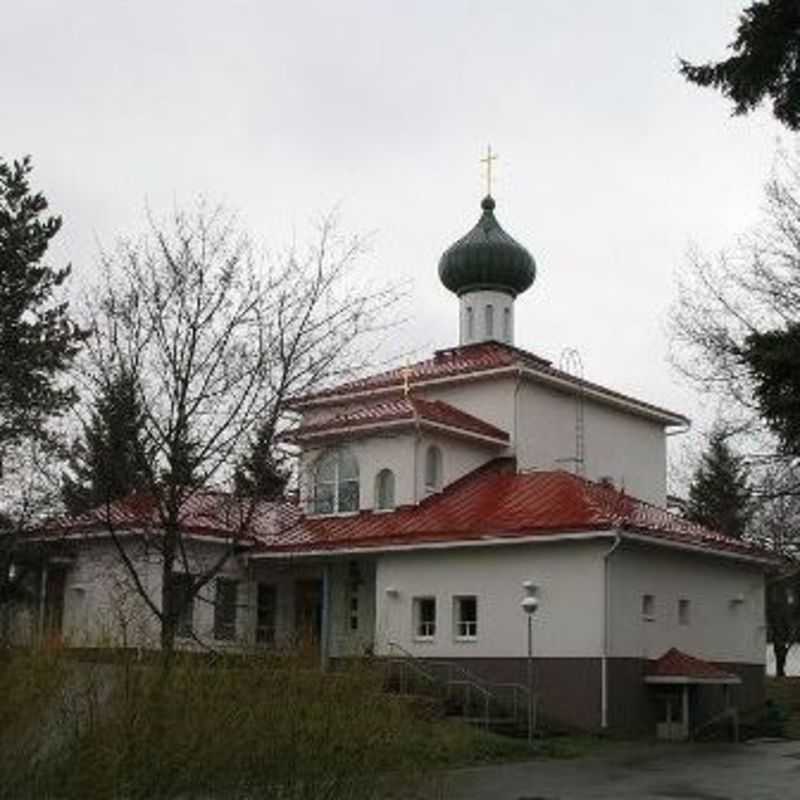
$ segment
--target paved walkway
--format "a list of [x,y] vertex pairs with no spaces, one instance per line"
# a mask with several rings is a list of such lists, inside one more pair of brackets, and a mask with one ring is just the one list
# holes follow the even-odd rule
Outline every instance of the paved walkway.
[[598,754],[573,760],[544,760],[455,771],[448,776],[444,796],[448,800],[600,800],[792,800],[800,797],[800,741],[786,742],[754,742],[737,745],[686,744],[660,745],[611,745]]

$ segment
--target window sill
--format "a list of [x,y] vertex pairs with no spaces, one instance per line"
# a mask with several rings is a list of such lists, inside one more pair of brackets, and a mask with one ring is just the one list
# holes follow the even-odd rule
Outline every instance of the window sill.
[[412,640],[416,643],[431,643],[435,642],[435,636],[415,636]]
[[360,510],[337,512],[307,512],[306,515],[309,518],[332,518],[330,517],[338,518],[358,516],[361,512]]
[[456,636],[453,640],[457,643],[473,643],[477,642],[477,636]]

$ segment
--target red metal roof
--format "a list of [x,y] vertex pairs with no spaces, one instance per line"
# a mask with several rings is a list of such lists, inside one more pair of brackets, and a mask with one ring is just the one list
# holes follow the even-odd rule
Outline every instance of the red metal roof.
[[436,351],[433,357],[409,366],[394,369],[338,385],[318,392],[293,399],[288,405],[297,408],[315,405],[350,396],[376,392],[385,393],[401,390],[406,382],[412,386],[469,376],[477,378],[494,371],[524,369],[531,373],[566,383],[589,392],[595,392],[611,400],[635,405],[644,412],[674,419],[674,424],[688,422],[682,415],[632,397],[578,377],[553,367],[551,362],[530,352],[501,342],[489,341]]
[[[184,533],[198,536],[232,538],[245,543],[252,543],[271,536],[277,531],[291,528],[301,516],[300,509],[295,505],[285,502],[252,501],[222,492],[206,491],[192,494],[181,504],[180,527]],[[52,521],[41,531],[53,537],[107,531],[144,531],[157,532],[162,526],[157,501],[151,494],[136,493],[83,514]]]
[[655,679],[655,683],[660,679],[666,682],[672,681],[679,682],[718,682],[722,683],[739,682],[738,676],[723,670],[711,663],[689,655],[673,647],[655,661],[645,679]]
[[403,423],[442,426],[453,429],[463,434],[480,436],[506,442],[510,439],[508,433],[483,420],[442,401],[429,401],[410,396],[398,398],[363,405],[319,423],[304,425],[294,429],[288,436],[299,441],[323,436],[335,431],[359,432],[368,429],[384,427]]
[[[200,536],[232,538],[244,544],[254,544],[262,555],[358,549],[378,549],[389,546],[416,546],[432,543],[442,544],[603,531],[640,535],[645,540],[678,544],[702,551],[777,562],[776,556],[753,544],[715,533],[610,487],[562,471],[517,473],[513,459],[497,458],[417,504],[387,512],[364,511],[350,515],[316,516],[303,514],[299,507],[290,503],[252,502],[220,492],[195,493],[182,505],[181,528],[186,533]],[[112,527],[121,530],[148,530],[156,534],[161,525],[156,503],[144,494],[136,494],[89,513],[52,523],[41,532],[53,537],[105,531]]]
[[495,459],[415,506],[403,507],[391,512],[367,512],[338,516],[302,516],[291,526],[261,540],[265,553],[287,551],[297,552],[454,542],[609,530],[625,530],[656,541],[662,540],[710,551],[755,557],[768,557],[764,551],[754,545],[710,531],[645,502],[637,500],[609,486],[592,482],[562,471],[517,473],[512,459]]

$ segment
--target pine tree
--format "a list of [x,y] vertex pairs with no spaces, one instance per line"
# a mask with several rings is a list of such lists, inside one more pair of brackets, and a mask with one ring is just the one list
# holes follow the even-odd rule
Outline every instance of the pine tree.
[[76,400],[74,390],[62,383],[61,379],[87,335],[68,317],[68,303],[56,301],[55,295],[70,273],[70,266],[56,270],[43,263],[50,242],[60,229],[63,222],[59,216],[43,216],[49,206],[43,194],[31,192],[28,176],[33,166],[27,157],[10,165],[0,158],[0,459],[4,449],[27,439],[48,440],[46,425],[50,418],[63,412]]
[[82,438],[74,443],[69,464],[70,472],[62,476],[62,498],[69,512],[75,514],[94,508],[147,486],[143,432],[143,417],[136,379],[125,371],[119,371],[103,386],[96,398],[89,422],[84,427]]
[[681,60],[680,72],[688,81],[702,86],[715,88],[734,102],[734,114],[745,114],[756,108],[767,96],[773,100],[773,115],[791,130],[800,130],[800,4],[795,0],[757,0],[742,12],[734,41],[729,46],[734,54],[722,61],[697,65]]
[[728,444],[724,432],[717,430],[711,434],[708,448],[695,472],[689,491],[689,498],[686,516],[690,520],[734,538],[741,538],[746,530],[752,514],[751,493],[748,483],[748,474],[741,457],[735,454]]
[[288,478],[288,472],[281,464],[275,453],[272,426],[268,424],[261,426],[254,440],[250,443],[249,451],[239,464],[234,475],[235,490],[237,494],[264,500],[275,500],[282,497]]
[[794,321],[785,328],[753,333],[747,337],[741,356],[749,371],[754,383],[754,393],[762,416],[778,438],[783,453],[793,456],[800,456],[800,323]]

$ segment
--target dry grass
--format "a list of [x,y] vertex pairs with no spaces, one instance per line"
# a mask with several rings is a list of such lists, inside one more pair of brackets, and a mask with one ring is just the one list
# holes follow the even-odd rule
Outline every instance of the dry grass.
[[170,672],[131,661],[114,664],[76,662],[58,653],[36,652],[4,656],[0,662],[0,798],[126,798],[278,798],[282,800],[376,798],[398,783],[409,797],[438,770],[449,766],[528,755],[525,745],[424,714],[403,699],[383,693],[380,673],[360,664],[342,674],[326,675],[306,667],[302,659],[206,661],[179,658]]

